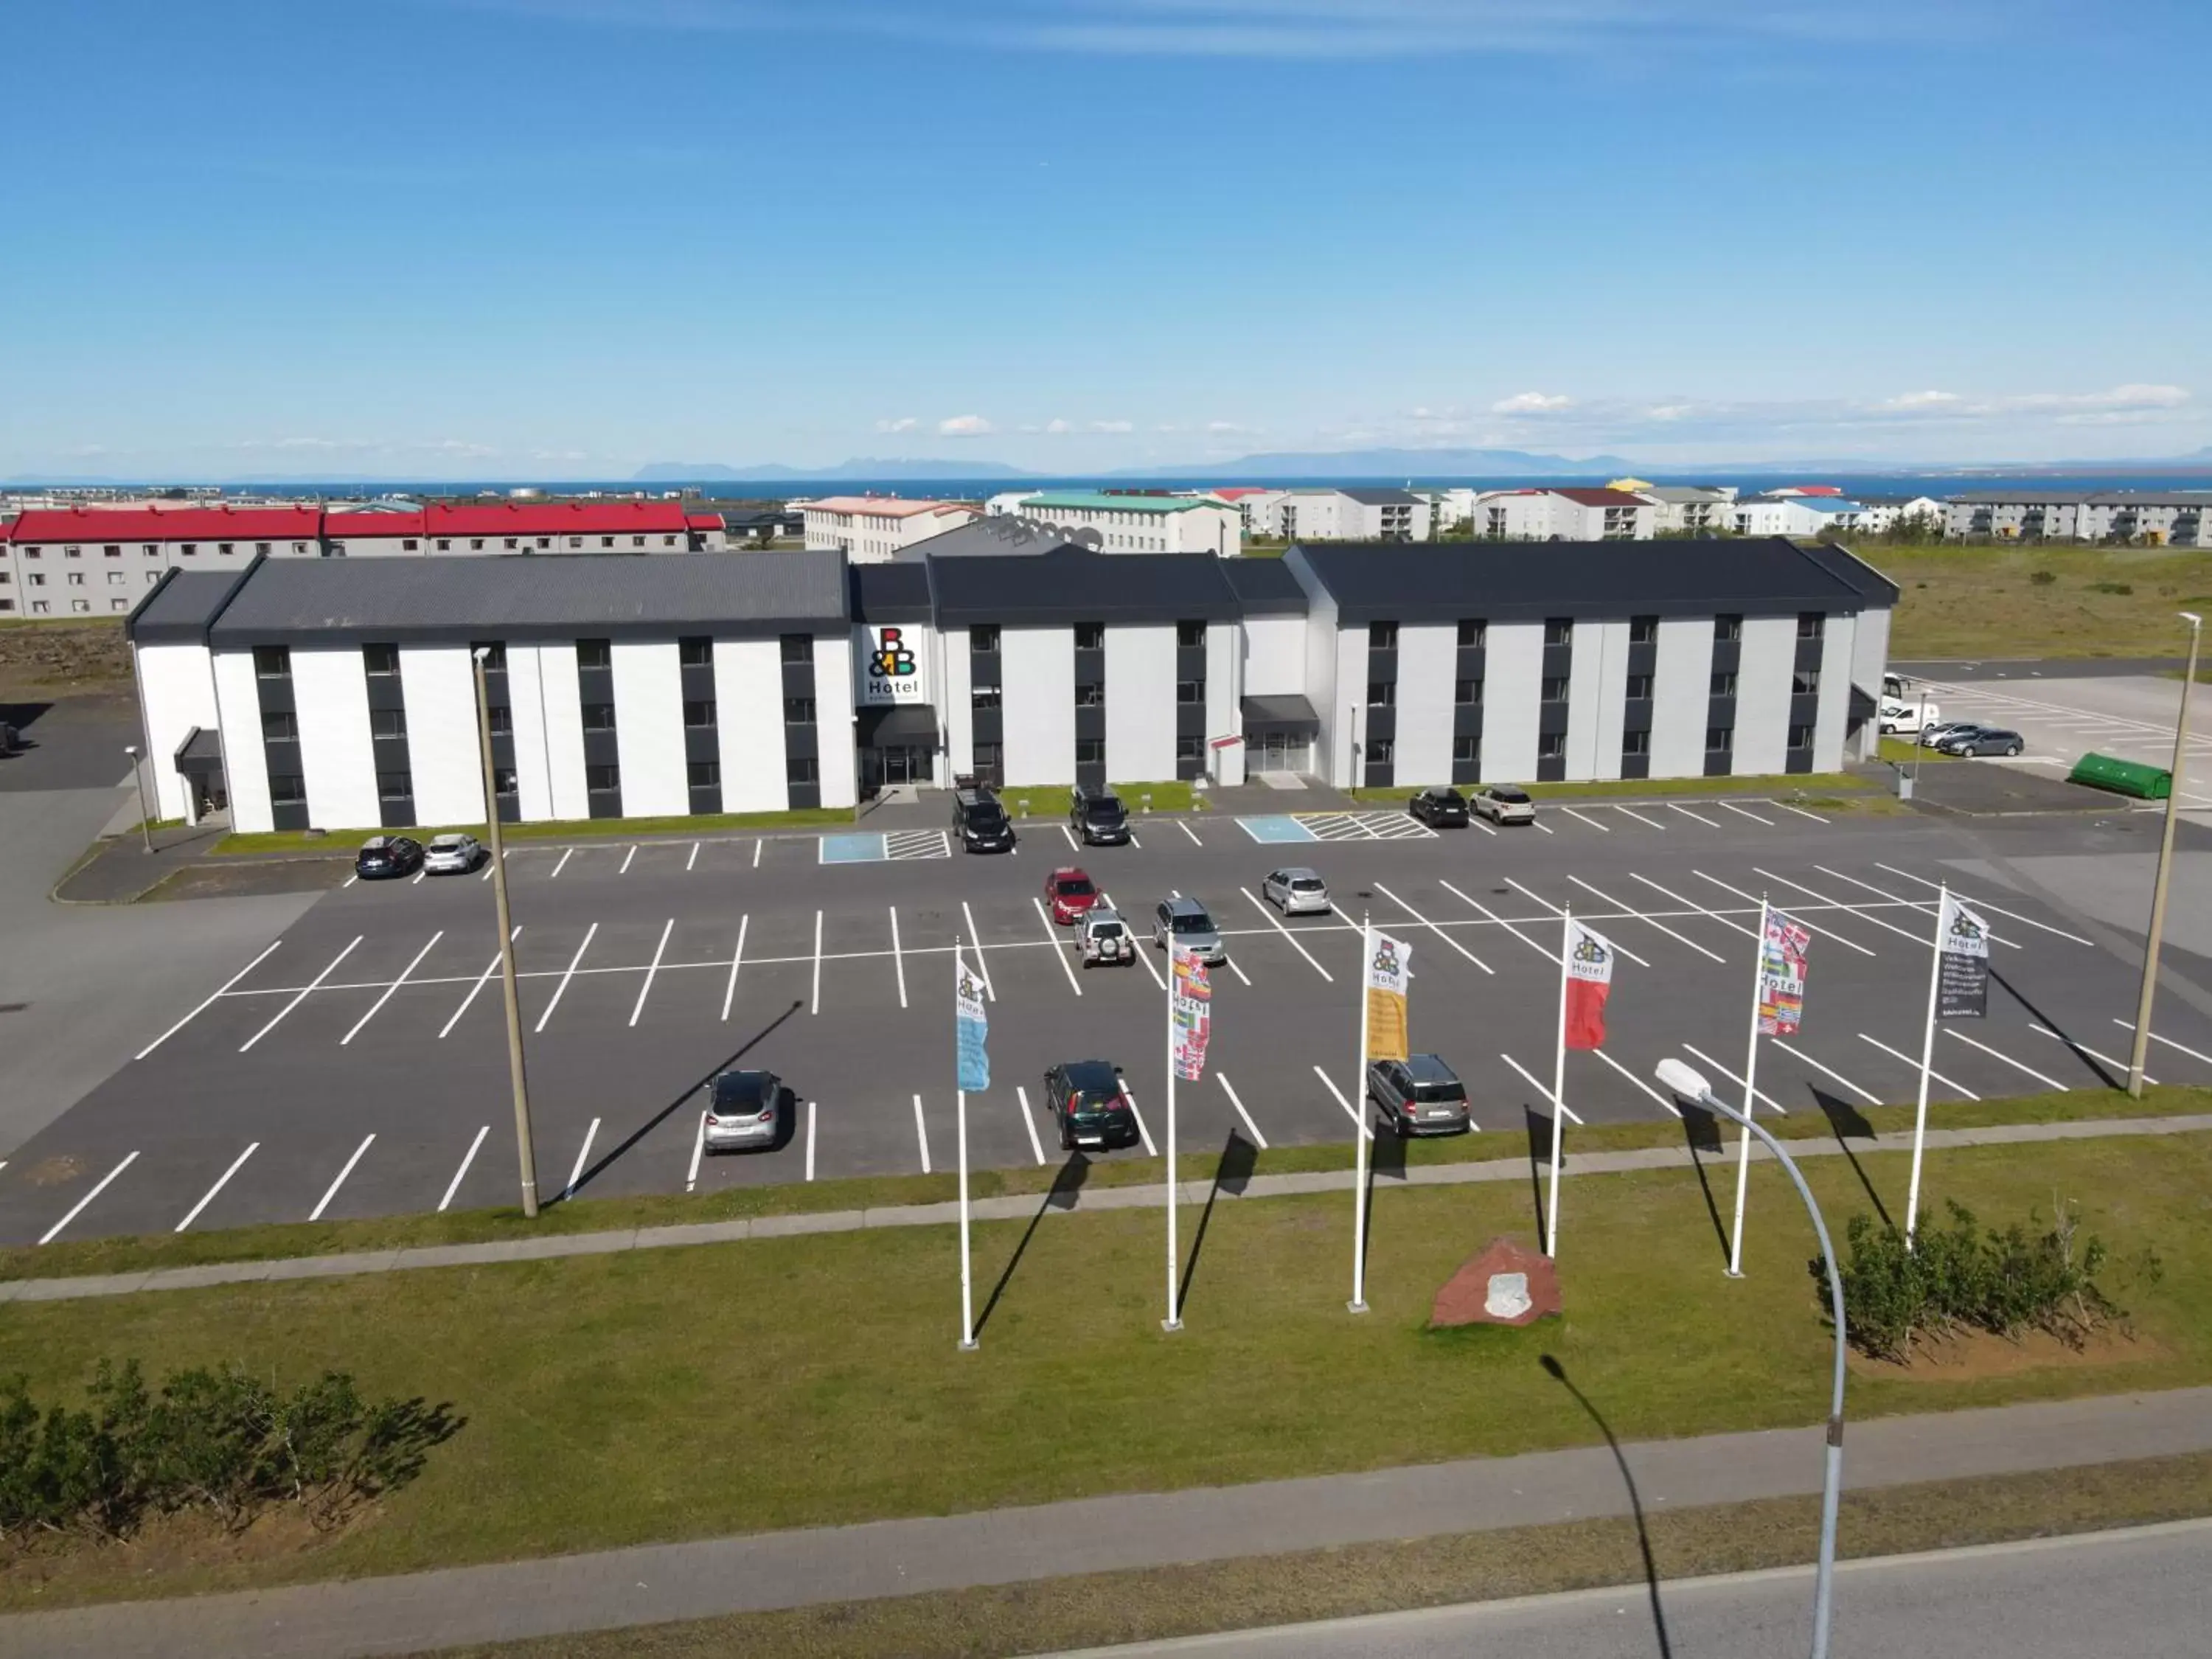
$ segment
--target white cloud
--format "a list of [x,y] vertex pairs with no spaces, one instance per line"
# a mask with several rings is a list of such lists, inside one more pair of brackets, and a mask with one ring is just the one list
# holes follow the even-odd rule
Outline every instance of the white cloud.
[[1055,435],[1063,435],[1072,433],[1074,429],[1073,423],[1066,419],[1056,417],[1047,423],[1042,429],[1047,434]]
[[1239,434],[1246,429],[1237,423],[1223,420],[1215,420],[1206,422],[1204,430],[1212,434]]
[[970,414],[945,418],[939,422],[937,430],[939,435],[957,437],[988,435],[995,429],[990,421],[981,416]]
[[1107,434],[1127,434],[1134,430],[1134,423],[1127,420],[1091,421],[1089,428],[1093,432]]
[[1562,394],[1548,394],[1531,390],[1496,402],[1491,406],[1493,413],[1510,415],[1557,412],[1574,407],[1575,399]]
[[1933,389],[1905,393],[1884,401],[1881,407],[1903,410],[1942,407],[1955,404],[1962,401],[1959,394]]
[[894,419],[879,419],[875,423],[875,428],[878,433],[891,434],[908,432],[915,429],[921,424],[916,417],[908,416]]

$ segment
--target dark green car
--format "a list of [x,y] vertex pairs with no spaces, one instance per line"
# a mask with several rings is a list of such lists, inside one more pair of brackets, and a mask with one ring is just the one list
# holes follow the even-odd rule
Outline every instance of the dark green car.
[[1120,1068],[1105,1060],[1088,1060],[1056,1065],[1045,1074],[1044,1084],[1048,1106],[1058,1132],[1060,1147],[1066,1152],[1093,1147],[1106,1150],[1139,1144],[1140,1135],[1134,1112],[1123,1090]]

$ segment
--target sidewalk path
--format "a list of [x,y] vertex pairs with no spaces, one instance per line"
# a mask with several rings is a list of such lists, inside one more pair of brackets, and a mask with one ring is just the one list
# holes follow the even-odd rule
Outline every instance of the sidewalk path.
[[[1596,1447],[1172,1493],[1123,1495],[1014,1509],[640,1547],[386,1577],[0,1618],[0,1659],[150,1659],[160,1655],[221,1654],[230,1659],[338,1659],[1106,1571],[1630,1514],[1630,1495],[1610,1449]],[[1854,1490],[2212,1450],[2212,1389],[2200,1389],[1876,1419],[1848,1429],[1844,1469]],[[1808,1428],[1637,1443],[1623,1449],[1646,1508],[1703,1506],[1815,1492],[1820,1484],[1822,1430]]]
[[[957,1204],[941,1202],[483,1242],[38,1279],[0,1280],[0,1303],[65,1300],[252,1282],[337,1277],[419,1268],[471,1266],[879,1228],[949,1225],[957,1222]],[[2212,1115],[2181,1115],[2153,1118],[2084,1120],[1928,1132],[1928,1150],[2212,1131]],[[973,1201],[970,1211],[977,1220],[1027,1220],[1040,1210],[1072,1211],[1165,1207],[1164,1184],[1148,1184],[997,1197]],[[1482,1161],[1375,1172],[1377,1183],[1437,1186],[1526,1180],[1529,1165],[1517,1156]],[[1691,1166],[1693,1159],[1686,1146],[1568,1154],[1563,1177]],[[1351,1170],[1252,1176],[1221,1188],[1221,1197],[1237,1200],[1349,1190],[1354,1182]],[[1895,1131],[1852,1141],[1851,1154],[1910,1150],[1911,1134]],[[1792,1157],[1802,1159],[1840,1155],[1847,1149],[1839,1142],[1825,1139],[1791,1144]],[[1209,1182],[1180,1183],[1182,1203],[1203,1206],[1212,1191]],[[1762,1146],[1753,1148],[1754,1159],[1771,1157]]]

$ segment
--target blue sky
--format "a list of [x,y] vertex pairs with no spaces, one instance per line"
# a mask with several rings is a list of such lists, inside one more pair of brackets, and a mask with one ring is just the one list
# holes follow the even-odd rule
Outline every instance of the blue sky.
[[2179,0],[383,0],[338,6],[240,0],[26,0],[14,10],[0,190],[10,246],[0,266],[0,476],[617,477],[647,461],[832,463],[853,455],[969,457],[1066,471],[1391,444],[1610,451],[1654,466],[1771,458],[1929,461],[2175,454],[2212,444],[2212,223],[2203,212],[2212,133],[2190,88],[2212,46],[2212,6]]

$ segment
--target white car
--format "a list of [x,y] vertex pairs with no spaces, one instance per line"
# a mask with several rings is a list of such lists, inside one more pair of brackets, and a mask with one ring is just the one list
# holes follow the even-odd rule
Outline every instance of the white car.
[[1483,786],[1474,791],[1470,802],[1472,810],[1498,823],[1533,823],[1535,817],[1533,799],[1524,791],[1510,786]]
[[1331,902],[1325,883],[1316,872],[1308,867],[1295,866],[1272,871],[1263,880],[1262,896],[1285,915],[1330,913]]
[[1880,733],[1917,734],[1924,725],[1935,725],[1942,719],[1939,706],[1934,702],[1906,701],[1886,697],[1879,704],[1878,727]]
[[426,850],[422,866],[426,872],[436,874],[468,873],[477,869],[485,857],[485,849],[472,836],[457,833],[439,835],[431,840]]

